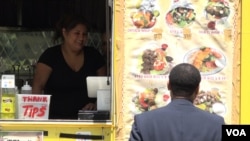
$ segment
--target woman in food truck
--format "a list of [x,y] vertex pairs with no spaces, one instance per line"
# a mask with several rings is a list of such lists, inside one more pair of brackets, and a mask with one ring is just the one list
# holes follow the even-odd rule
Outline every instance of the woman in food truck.
[[56,28],[54,40],[62,39],[62,43],[58,45],[51,47],[47,48],[41,55],[36,66],[32,89],[32,94],[42,94],[42,93],[51,95],[51,99],[49,113],[49,119],[77,119],[79,109],[80,110],[96,110],[96,99],[90,98],[87,95],[86,77],[99,75],[100,76],[106,76],[106,71],[105,62],[102,55],[93,47],[85,46],[87,39],[88,32],[87,28],[87,24],[83,18],[79,15],[67,14],[57,23]]

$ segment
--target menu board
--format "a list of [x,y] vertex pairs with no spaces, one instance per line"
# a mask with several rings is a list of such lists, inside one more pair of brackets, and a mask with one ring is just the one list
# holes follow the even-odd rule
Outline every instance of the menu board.
[[123,52],[124,62],[123,66],[122,105],[123,121],[126,135],[129,135],[134,115],[145,112],[167,105],[171,100],[170,94],[167,88],[168,74],[174,66],[180,63],[189,63],[195,66],[201,73],[202,79],[199,93],[194,102],[194,105],[204,110],[224,117],[226,123],[232,123],[232,93],[233,63],[235,39],[235,6],[236,2],[231,0],[126,0],[123,4],[119,3],[119,6],[124,6],[123,24],[119,24],[119,28],[123,25]]

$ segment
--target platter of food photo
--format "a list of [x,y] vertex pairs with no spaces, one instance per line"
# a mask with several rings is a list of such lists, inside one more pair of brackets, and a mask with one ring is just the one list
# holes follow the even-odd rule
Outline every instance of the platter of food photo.
[[135,64],[134,68],[133,73],[140,74],[148,74],[159,75],[168,74],[171,69],[173,66],[173,58],[167,54],[168,46],[168,44],[167,43],[149,42],[147,43],[136,50],[134,50],[135,58]]
[[213,74],[218,73],[222,70],[223,70],[226,65],[226,58],[224,54],[218,49],[213,48],[204,46],[203,47],[195,48],[187,52],[185,56],[184,57],[184,61],[185,63],[189,63],[193,65],[200,71],[202,75],[209,75]]
[[163,88],[159,88],[155,87],[153,88],[145,88],[141,90],[137,91],[136,92],[133,97],[132,100],[131,112],[134,114],[138,114],[143,112],[150,111],[154,109],[156,109],[163,106],[167,105],[170,101],[171,100],[170,95],[167,89],[162,87]]
[[204,90],[199,91],[199,92],[194,101],[194,105],[199,108],[203,110],[208,111],[208,112],[223,116],[226,112],[226,107],[224,101],[225,103],[225,94],[221,92],[220,92],[218,88],[213,88],[211,89],[206,91]]

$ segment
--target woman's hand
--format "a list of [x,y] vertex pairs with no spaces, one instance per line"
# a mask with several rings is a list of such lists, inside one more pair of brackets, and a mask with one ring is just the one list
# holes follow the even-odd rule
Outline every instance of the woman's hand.
[[96,104],[94,103],[89,103],[83,107],[82,110],[86,111],[87,110],[96,110]]

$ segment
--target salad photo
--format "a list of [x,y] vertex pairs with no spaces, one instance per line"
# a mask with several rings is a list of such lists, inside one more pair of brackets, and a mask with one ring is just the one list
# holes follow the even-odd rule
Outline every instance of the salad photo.
[[168,25],[174,25],[178,27],[182,28],[190,24],[195,21],[195,15],[196,15],[194,11],[194,9],[187,8],[183,7],[178,7],[174,9],[173,9],[166,14],[166,21]]
[[175,1],[172,6],[172,7],[167,13],[165,17],[166,21],[166,22],[169,26],[173,26],[181,28],[183,28],[189,25],[195,21],[196,15],[195,11],[192,4],[190,2],[186,1]]

